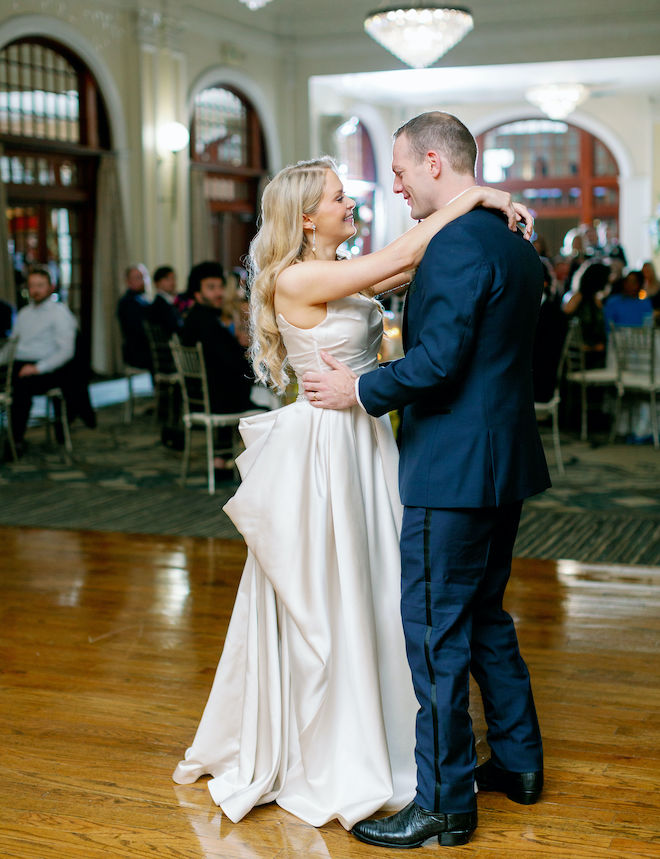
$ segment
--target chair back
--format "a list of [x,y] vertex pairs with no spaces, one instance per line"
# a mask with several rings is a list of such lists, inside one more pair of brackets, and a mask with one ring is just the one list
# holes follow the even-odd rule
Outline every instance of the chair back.
[[560,368],[562,373],[565,367],[567,373],[572,374],[584,374],[586,369],[584,341],[583,340],[580,320],[574,316],[569,323],[568,329],[560,362]]
[[0,353],[2,354],[3,362],[0,366],[0,393],[6,401],[11,401],[11,397],[13,369],[18,342],[18,337],[14,337],[0,341]]
[[161,325],[148,320],[144,320],[143,325],[149,346],[152,360],[153,371],[154,375],[171,375],[177,372],[170,347],[168,333]]
[[651,385],[655,385],[656,377],[656,360],[655,331],[652,318],[640,326],[628,326],[611,324],[611,334],[615,346],[617,361],[622,373],[632,374],[639,377]]
[[174,334],[170,340],[169,345],[179,379],[183,398],[183,407],[184,413],[200,413],[211,414],[210,399],[202,344],[198,342],[195,346],[183,346],[180,342],[178,335]]

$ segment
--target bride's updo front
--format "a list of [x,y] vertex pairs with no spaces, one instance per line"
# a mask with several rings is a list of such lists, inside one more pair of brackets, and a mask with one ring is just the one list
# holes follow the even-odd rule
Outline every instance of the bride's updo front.
[[265,188],[262,198],[259,231],[251,243],[248,258],[248,268],[250,279],[250,306],[251,340],[250,355],[257,380],[283,391],[289,380],[285,370],[286,354],[277,325],[274,307],[275,284],[280,273],[289,266],[303,259],[308,248],[308,240],[303,230],[303,214],[312,214],[317,210],[322,198],[328,170],[336,171],[335,163],[328,156],[320,159],[299,162],[280,171]]

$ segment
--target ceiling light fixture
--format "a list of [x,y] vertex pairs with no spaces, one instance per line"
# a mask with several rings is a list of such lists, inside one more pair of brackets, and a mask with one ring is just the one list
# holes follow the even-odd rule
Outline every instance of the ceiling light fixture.
[[247,6],[251,10],[256,10],[261,8],[267,4],[271,0],[240,0],[243,4]]
[[525,94],[526,99],[549,117],[553,119],[563,119],[571,113],[589,97],[589,89],[585,85],[572,83],[557,83],[555,84],[541,85],[530,88]]
[[367,16],[364,22],[365,31],[376,41],[405,63],[414,68],[423,68],[431,65],[463,39],[473,28],[473,17],[467,9],[456,7],[452,8],[428,4],[406,8],[395,7],[374,11]]

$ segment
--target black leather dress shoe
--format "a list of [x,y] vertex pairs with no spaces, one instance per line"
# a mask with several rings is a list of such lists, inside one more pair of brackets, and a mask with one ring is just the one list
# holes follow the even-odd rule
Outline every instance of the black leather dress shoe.
[[379,819],[364,820],[356,824],[351,831],[358,839],[371,845],[398,848],[412,848],[421,846],[426,840],[437,836],[439,844],[443,846],[454,846],[466,844],[477,826],[477,812],[457,813],[438,813],[425,810],[413,801],[395,815]]
[[475,771],[476,780],[479,790],[486,791],[497,791],[505,793],[509,799],[520,804],[527,805],[536,803],[540,796],[543,785],[543,770],[521,773],[514,772],[500,768],[490,760],[477,767]]

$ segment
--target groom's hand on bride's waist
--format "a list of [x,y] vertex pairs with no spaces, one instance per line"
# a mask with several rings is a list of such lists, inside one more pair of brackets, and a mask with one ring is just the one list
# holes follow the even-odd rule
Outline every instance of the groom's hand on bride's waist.
[[310,403],[315,407],[331,409],[343,409],[351,407],[357,403],[356,390],[356,382],[357,376],[344,364],[322,350],[321,357],[331,369],[325,372],[308,372],[303,375],[302,380],[305,394]]

